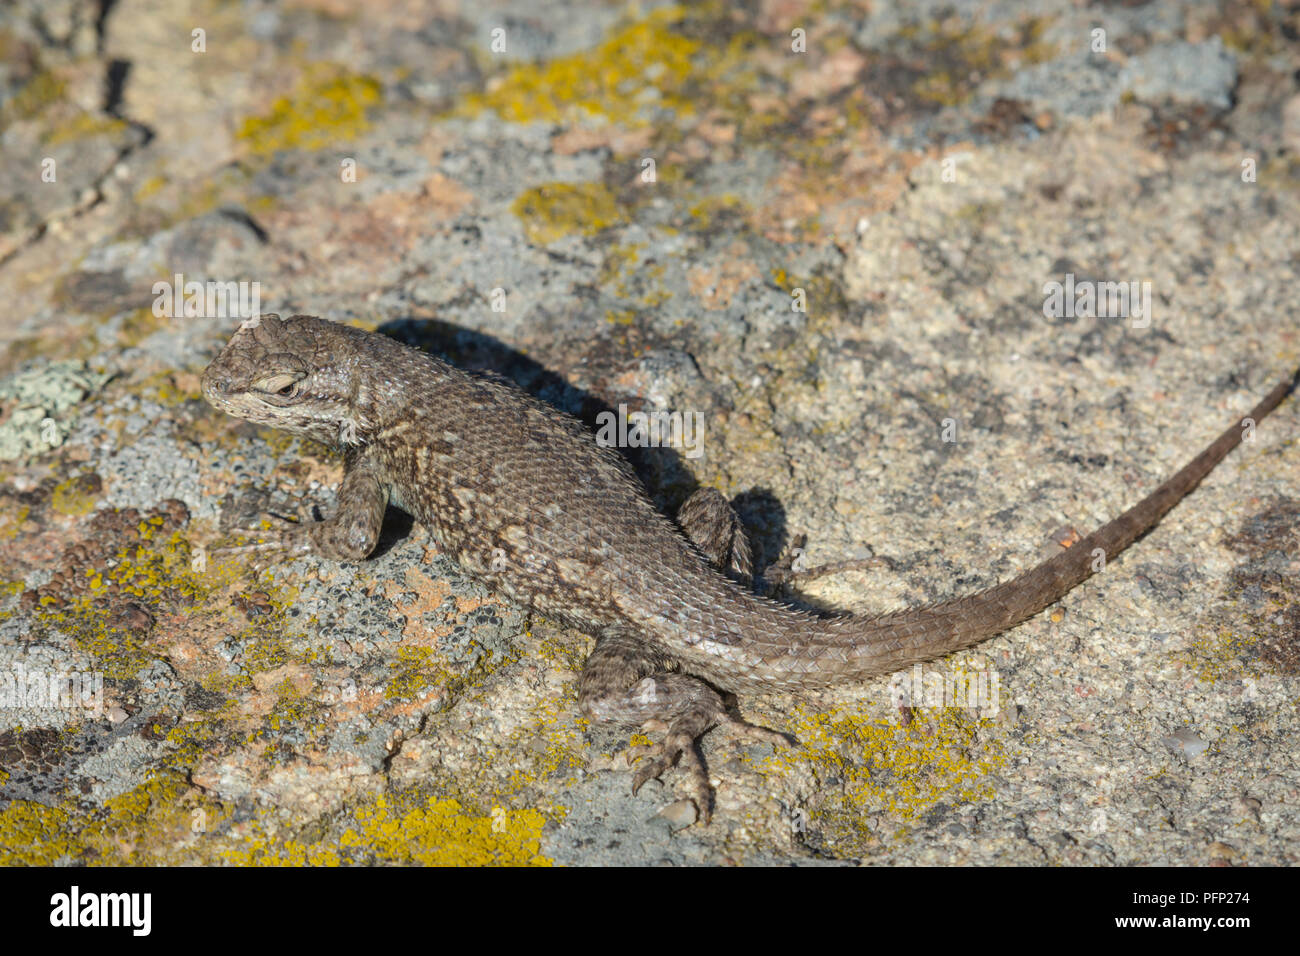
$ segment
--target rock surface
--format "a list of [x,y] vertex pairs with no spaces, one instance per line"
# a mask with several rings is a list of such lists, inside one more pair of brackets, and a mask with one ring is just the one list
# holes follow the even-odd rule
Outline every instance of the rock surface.
[[[186,283],[242,283],[264,311],[307,312],[382,330],[474,368],[498,371],[587,422],[619,404],[702,414],[702,455],[664,448],[629,451],[666,511],[702,484],[734,497],[766,564],[806,533],[808,566],[873,557],[867,567],[808,580],[801,601],[867,613],[943,599],[992,584],[1035,562],[1064,525],[1086,533],[1151,490],[1300,362],[1297,284],[1300,212],[1294,3],[832,2],[785,0],[701,5],[459,2],[229,4],[18,0],[0,13],[0,344],[0,863],[725,863],[1296,864],[1300,685],[1300,401],[1289,401],[1154,532],[1054,608],[984,646],[899,676],[823,694],[740,700],[748,719],[795,733],[799,748],[737,748],[713,734],[703,748],[718,787],[712,825],[698,825],[672,774],[631,798],[624,752],[642,737],[586,724],[574,705],[587,639],[509,607],[438,554],[426,532],[393,511],[378,555],[363,563],[253,561],[214,550],[242,514],[330,507],[340,468],[332,451],[221,417],[198,397],[198,374],[238,321],[238,297],[186,296]],[[1103,291],[1094,310],[1052,309],[1051,282]]]

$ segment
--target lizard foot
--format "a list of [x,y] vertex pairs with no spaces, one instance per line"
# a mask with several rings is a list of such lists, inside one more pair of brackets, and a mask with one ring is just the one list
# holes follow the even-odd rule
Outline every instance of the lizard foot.
[[743,741],[776,745],[791,745],[791,738],[787,735],[733,718],[723,709],[706,715],[699,710],[683,715],[669,725],[662,740],[655,744],[641,744],[629,749],[627,759],[629,764],[642,761],[633,775],[632,790],[634,796],[648,780],[658,778],[676,763],[688,774],[690,793],[705,824],[711,820],[712,788],[705,763],[695,741],[711,728],[724,730]]
[[678,761],[689,776],[689,790],[703,820],[707,823],[711,815],[711,786],[705,764],[697,749],[694,738],[687,732],[670,730],[662,741],[656,744],[643,744],[629,749],[627,759],[629,764],[640,762],[632,778],[631,792],[636,795],[647,781],[658,778]]
[[712,728],[721,728],[738,737],[762,743],[790,744],[788,736],[746,723],[731,716],[720,693],[702,679],[675,671],[675,663],[652,645],[640,640],[633,630],[615,625],[601,633],[579,681],[579,705],[589,718],[664,731],[660,743],[639,746],[627,753],[629,764],[641,761],[633,774],[632,789],[635,794],[648,780],[658,778],[676,764],[687,773],[690,793],[705,823],[712,814],[712,790],[707,769],[695,742]]
[[[269,512],[261,512],[258,526],[239,525],[230,530],[258,538],[256,542],[226,545],[216,550],[232,552],[252,552],[277,551],[296,556],[311,553],[334,560],[361,561],[373,551],[378,540],[384,508],[384,501],[376,495],[374,500],[366,502],[366,506],[342,511],[330,518],[319,520],[305,506],[296,519]],[[269,521],[273,526],[269,529],[260,526]]]
[[[234,533],[258,538],[258,541],[222,544],[211,550],[221,553],[241,553],[277,551],[293,554],[307,553],[312,550],[312,545],[310,528],[314,521],[309,515],[302,515],[296,519],[270,512],[262,512],[245,523],[241,523],[230,529]],[[270,529],[264,526],[270,522]]]
[[806,583],[821,577],[853,570],[872,570],[882,568],[893,571],[898,569],[895,561],[887,557],[875,555],[865,558],[839,561],[808,568],[804,561],[804,549],[806,545],[806,536],[800,535],[793,540],[791,545],[778,561],[766,569],[763,575],[763,584],[767,592],[787,591],[790,585],[800,581]]

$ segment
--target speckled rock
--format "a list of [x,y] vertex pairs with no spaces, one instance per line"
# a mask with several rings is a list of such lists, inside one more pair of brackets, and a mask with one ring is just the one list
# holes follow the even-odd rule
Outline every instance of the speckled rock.
[[[10,174],[0,184],[0,358],[0,863],[588,864],[1295,864],[1300,623],[1300,409],[1288,401],[1154,532],[1055,607],[983,646],[896,676],[824,693],[743,697],[745,717],[796,735],[796,748],[744,747],[713,733],[701,745],[717,790],[711,825],[699,824],[675,774],[631,797],[627,753],[644,736],[587,723],[576,709],[576,681],[591,640],[515,609],[467,577],[395,509],[372,559],[348,565],[223,550],[261,516],[331,509],[340,463],[330,450],[219,416],[199,398],[198,374],[241,317],[207,294],[208,282],[255,290],[264,311],[305,311],[379,330],[475,369],[500,373],[589,424],[618,407],[699,414],[700,445],[626,450],[666,511],[702,484],[732,496],[767,566],[804,535],[800,568],[856,559],[855,567],[802,580],[790,600],[866,613],[949,598],[1002,580],[1127,507],[1178,467],[1300,361],[1296,249],[1300,243],[1294,4],[1001,2],[654,4],[366,3],[227,4],[19,0],[0,13],[0,142]],[[1047,290],[1068,280],[1148,289],[1140,314],[1054,313]]]

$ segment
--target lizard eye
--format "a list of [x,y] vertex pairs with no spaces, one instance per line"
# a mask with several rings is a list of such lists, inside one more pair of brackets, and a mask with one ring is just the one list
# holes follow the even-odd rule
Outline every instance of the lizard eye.
[[291,397],[296,391],[299,378],[289,374],[277,374],[258,382],[256,386],[257,390],[266,394],[273,394],[283,397]]

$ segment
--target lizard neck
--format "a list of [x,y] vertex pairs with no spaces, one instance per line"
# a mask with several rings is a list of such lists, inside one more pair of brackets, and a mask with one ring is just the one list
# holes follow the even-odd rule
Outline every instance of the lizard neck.
[[351,391],[347,398],[348,416],[339,423],[339,443],[343,445],[366,445],[379,442],[410,424],[417,423],[426,428],[437,424],[439,418],[463,413],[455,397],[465,389],[466,375],[443,361],[413,348],[384,338],[378,347],[357,362],[350,379]]

